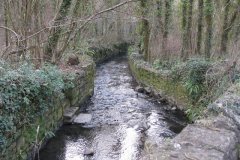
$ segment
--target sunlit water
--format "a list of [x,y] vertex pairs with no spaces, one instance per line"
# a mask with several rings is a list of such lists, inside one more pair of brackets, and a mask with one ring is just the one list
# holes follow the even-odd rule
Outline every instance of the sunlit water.
[[[178,115],[165,112],[162,105],[158,103],[154,99],[143,94],[137,93],[134,89],[135,85],[133,79],[130,74],[126,58],[119,58],[104,64],[97,68],[97,71],[95,83],[95,93],[90,102],[86,108],[85,112],[92,114],[93,118],[91,122],[83,126],[77,125],[66,125],[60,128],[55,137],[51,139],[44,149],[40,153],[40,159],[43,160],[137,160],[141,158],[144,148],[144,142],[146,140],[154,145],[161,144],[163,139],[175,136],[184,126],[184,122],[180,120]],[[93,156],[84,156],[83,151],[84,153],[85,148],[93,148],[95,152]]]

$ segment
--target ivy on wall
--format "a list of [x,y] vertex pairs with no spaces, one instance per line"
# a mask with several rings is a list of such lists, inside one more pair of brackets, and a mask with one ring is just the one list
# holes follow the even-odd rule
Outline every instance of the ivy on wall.
[[31,122],[35,120],[37,116],[41,115],[53,106],[53,101],[51,97],[56,96],[60,98],[64,98],[64,90],[74,87],[72,81],[75,77],[72,75],[67,75],[62,72],[55,66],[50,65],[46,65],[41,68],[36,70],[33,65],[25,63],[20,66],[16,69],[12,68],[7,64],[3,62],[0,62],[0,151],[2,152],[7,146],[12,136],[16,133],[17,129],[24,125],[31,124]]

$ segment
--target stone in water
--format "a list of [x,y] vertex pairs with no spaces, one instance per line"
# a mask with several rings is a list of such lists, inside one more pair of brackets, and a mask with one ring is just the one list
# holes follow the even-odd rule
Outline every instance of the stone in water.
[[90,156],[94,155],[94,150],[91,148],[86,148],[84,152],[84,155],[89,155]]
[[74,123],[81,124],[90,123],[92,119],[92,115],[90,114],[84,114],[83,113],[79,114],[74,120]]

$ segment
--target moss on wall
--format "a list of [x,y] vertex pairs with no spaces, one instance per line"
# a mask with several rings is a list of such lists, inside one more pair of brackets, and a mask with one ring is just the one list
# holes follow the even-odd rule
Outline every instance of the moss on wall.
[[185,88],[180,82],[176,82],[174,81],[169,77],[167,72],[163,73],[154,69],[149,65],[145,62],[144,63],[143,59],[144,58],[139,55],[135,54],[129,54],[129,65],[133,75],[137,81],[139,83],[144,86],[150,87],[160,92],[161,96],[168,98],[166,99],[171,99],[175,103],[182,109],[186,109],[186,107],[191,105],[191,101]]

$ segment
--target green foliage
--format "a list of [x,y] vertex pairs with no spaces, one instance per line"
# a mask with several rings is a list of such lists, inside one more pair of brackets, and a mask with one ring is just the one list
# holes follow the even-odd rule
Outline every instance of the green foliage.
[[206,81],[206,73],[211,66],[213,66],[211,62],[201,58],[196,58],[192,59],[189,59],[189,60],[185,62],[173,61],[174,62],[157,60],[153,63],[153,67],[159,70],[169,70],[170,72],[171,80],[172,80],[174,84],[175,82],[179,83],[179,82],[183,85],[187,92],[193,106],[189,106],[186,112],[187,115],[190,121],[194,121],[200,117],[202,112],[205,107],[204,106],[208,105],[209,101],[209,99],[204,99],[205,94],[210,93],[210,91],[207,86]]
[[89,43],[83,39],[82,40],[79,36],[78,38],[77,45],[70,49],[72,51],[75,53],[79,54],[80,55],[84,55],[84,54],[88,55],[92,57],[96,54],[95,53],[91,48]]
[[200,106],[196,107],[190,106],[185,112],[188,118],[189,122],[193,122],[196,121],[196,120],[201,118],[204,108],[205,107],[198,107]]
[[187,74],[184,81],[186,82],[184,84],[189,94],[189,95],[193,101],[194,102],[195,102],[201,97],[205,90],[205,85],[204,85],[206,73],[210,66],[210,63],[207,61],[203,59],[191,59],[186,63],[187,73]]
[[17,128],[27,124],[31,124],[36,118],[41,115],[54,105],[52,97],[55,96],[62,98],[64,97],[64,90],[68,89],[69,87],[73,87],[73,83],[68,81],[72,81],[73,75],[67,76],[58,70],[56,66],[48,65],[43,66],[41,69],[34,69],[33,65],[25,63],[26,64],[21,65],[18,69],[14,69],[8,65],[3,62],[0,62],[0,151],[4,148],[7,143],[7,139],[12,136]]
[[128,52],[127,50],[128,54],[137,53],[138,50],[136,46],[134,45],[132,45],[128,47]]
[[207,61],[204,59],[198,58],[194,58],[196,59],[191,59],[184,63],[180,63],[172,67],[172,77],[173,81],[180,81],[185,87],[188,92],[189,95],[192,100],[192,102],[197,102],[206,90],[206,83],[205,85],[206,77],[206,73],[209,68],[210,68],[211,64],[211,62]]
[[204,60],[206,59],[196,58],[195,59],[191,59],[184,63],[181,63],[177,65],[172,68],[172,75],[173,81],[179,82],[180,81],[186,89],[190,98],[192,102],[192,106],[189,106],[187,110],[186,111],[187,116],[190,122],[193,122],[201,117],[204,109],[209,103],[209,99],[205,99],[205,95],[210,93],[211,89],[207,87],[206,80],[206,73],[212,65],[213,64],[209,61]]
[[162,61],[159,59],[158,59],[153,62],[153,66],[155,69],[164,70],[172,70],[172,68],[178,64],[178,61],[168,61],[166,60]]
[[214,9],[213,2],[212,0],[205,0],[205,5],[204,9],[205,15],[212,15]]

